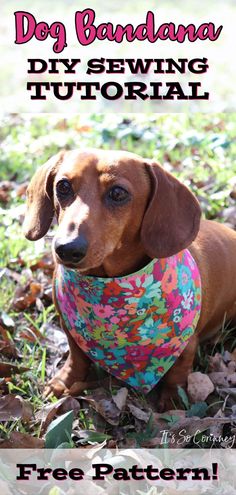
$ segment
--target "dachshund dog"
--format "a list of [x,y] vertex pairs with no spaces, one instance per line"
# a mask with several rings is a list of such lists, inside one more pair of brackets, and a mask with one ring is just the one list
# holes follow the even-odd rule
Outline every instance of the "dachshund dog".
[[[27,207],[24,225],[24,232],[27,239],[34,241],[43,237],[47,232],[55,214],[58,222],[58,228],[55,235],[52,248],[55,261],[54,285],[60,267],[68,268],[84,277],[102,278],[121,277],[134,273],[146,266],[153,259],[165,260],[187,249],[199,269],[201,281],[201,306],[200,315],[195,329],[183,351],[161,380],[157,401],[159,410],[164,410],[169,406],[171,397],[175,397],[177,386],[185,387],[188,374],[191,370],[199,341],[213,337],[219,331],[226,316],[228,321],[236,318],[236,232],[216,222],[201,219],[201,212],[199,203],[187,187],[156,163],[129,152],[88,149],[84,150],[62,151],[53,157],[35,173],[28,188],[27,195]],[[61,317],[63,327],[67,335],[69,343],[69,355],[63,367],[49,383],[47,391],[52,390],[56,396],[60,396],[77,381],[86,382],[91,360],[78,345],[65,323],[65,319],[54,287],[54,300]]]

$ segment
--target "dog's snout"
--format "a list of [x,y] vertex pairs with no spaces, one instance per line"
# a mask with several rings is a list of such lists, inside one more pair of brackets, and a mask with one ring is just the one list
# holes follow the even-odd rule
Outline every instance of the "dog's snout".
[[84,236],[80,235],[74,239],[69,241],[59,238],[55,242],[54,246],[57,256],[64,262],[73,263],[77,263],[81,261],[85,257],[88,247],[88,242]]

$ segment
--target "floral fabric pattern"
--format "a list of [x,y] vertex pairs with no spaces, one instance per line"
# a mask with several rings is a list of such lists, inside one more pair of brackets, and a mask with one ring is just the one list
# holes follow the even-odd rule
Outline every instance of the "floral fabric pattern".
[[81,275],[75,270],[59,266],[55,282],[56,297],[66,326],[77,344],[89,357],[107,371],[135,388],[147,393],[152,389],[173,365],[184,349],[195,330],[200,315],[201,305],[201,283],[199,271],[196,264],[188,249],[166,259],[154,259],[145,267],[133,274],[121,277],[109,278],[104,278]]

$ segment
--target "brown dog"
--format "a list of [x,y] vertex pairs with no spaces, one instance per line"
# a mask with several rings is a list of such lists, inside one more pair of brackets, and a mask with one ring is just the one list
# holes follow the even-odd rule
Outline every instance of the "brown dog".
[[[56,263],[75,268],[83,274],[104,277],[113,277],[131,273],[143,266],[152,258],[163,258],[171,256],[188,247],[199,268],[202,286],[202,308],[196,331],[182,354],[164,377],[161,395],[158,400],[160,410],[166,408],[171,396],[175,395],[177,385],[185,386],[188,373],[191,369],[199,340],[208,339],[220,329],[226,313],[228,320],[236,317],[236,233],[223,225],[210,221],[200,220],[200,207],[192,193],[181,183],[157,164],[131,153],[118,151],[87,150],[85,151],[62,151],[52,158],[36,172],[29,186],[27,196],[27,209],[24,226],[25,235],[30,240],[36,240],[46,235],[55,213],[59,224],[53,245],[53,252]],[[70,353],[64,366],[49,384],[49,389],[59,396],[76,381],[85,381],[90,362],[64,327],[69,341]]]

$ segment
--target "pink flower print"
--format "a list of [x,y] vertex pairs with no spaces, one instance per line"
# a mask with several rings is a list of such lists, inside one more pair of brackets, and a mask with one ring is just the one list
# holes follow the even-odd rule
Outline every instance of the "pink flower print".
[[119,309],[117,312],[117,314],[121,317],[126,315],[127,313],[128,312],[123,309]]
[[171,353],[175,354],[177,350],[177,354],[178,353],[180,348],[181,348],[181,338],[178,336],[176,336],[172,338],[169,345],[170,345],[171,351]]
[[114,316],[110,318],[111,323],[118,324],[120,322],[120,318],[116,316]]
[[154,350],[153,357],[160,359],[166,357],[172,356],[172,352],[171,347],[169,341],[168,343],[164,344],[159,347],[156,347],[155,352]]
[[191,326],[194,319],[195,313],[195,311],[187,311],[184,315],[180,323],[179,324],[180,329],[183,330],[189,326]]
[[[90,312],[92,305],[86,301],[82,298],[80,297],[76,297],[75,302],[76,300],[76,306],[78,311],[81,316],[85,316],[86,315]],[[77,290],[76,288],[75,291]]]
[[177,262],[176,257],[177,256],[172,256],[168,258],[168,266],[172,269],[176,269]]
[[126,332],[123,331],[119,329],[117,330],[116,331],[114,335],[118,340],[120,339],[124,339],[126,343],[127,336]]
[[177,274],[175,269],[171,268],[170,268],[165,271],[162,281],[162,287],[163,291],[169,294],[177,287]]
[[137,346],[129,346],[128,348],[128,352],[126,358],[127,361],[141,361],[139,362],[145,361],[149,358],[152,352],[155,348],[155,345],[149,345],[148,347],[144,346],[139,346],[135,345]]
[[128,315],[132,315],[136,314],[137,310],[137,305],[136,303],[132,303],[130,304],[126,304],[124,307],[124,308],[128,313]]
[[97,304],[93,306],[93,310],[97,317],[104,318],[102,319],[109,318],[114,314],[114,310],[113,310],[112,306],[108,305],[103,305]]
[[77,320],[77,314],[76,310],[75,310],[70,306],[68,304],[66,311],[66,315],[71,326],[75,325],[74,324]]
[[167,302],[166,305],[167,308],[171,308],[171,311],[173,308],[173,310],[179,307],[181,303],[182,298],[180,294],[173,292],[171,292],[168,296]]
[[118,309],[112,317],[111,319],[110,317],[110,321],[115,324],[121,323],[129,320],[129,317],[127,315],[127,311],[124,309]]

